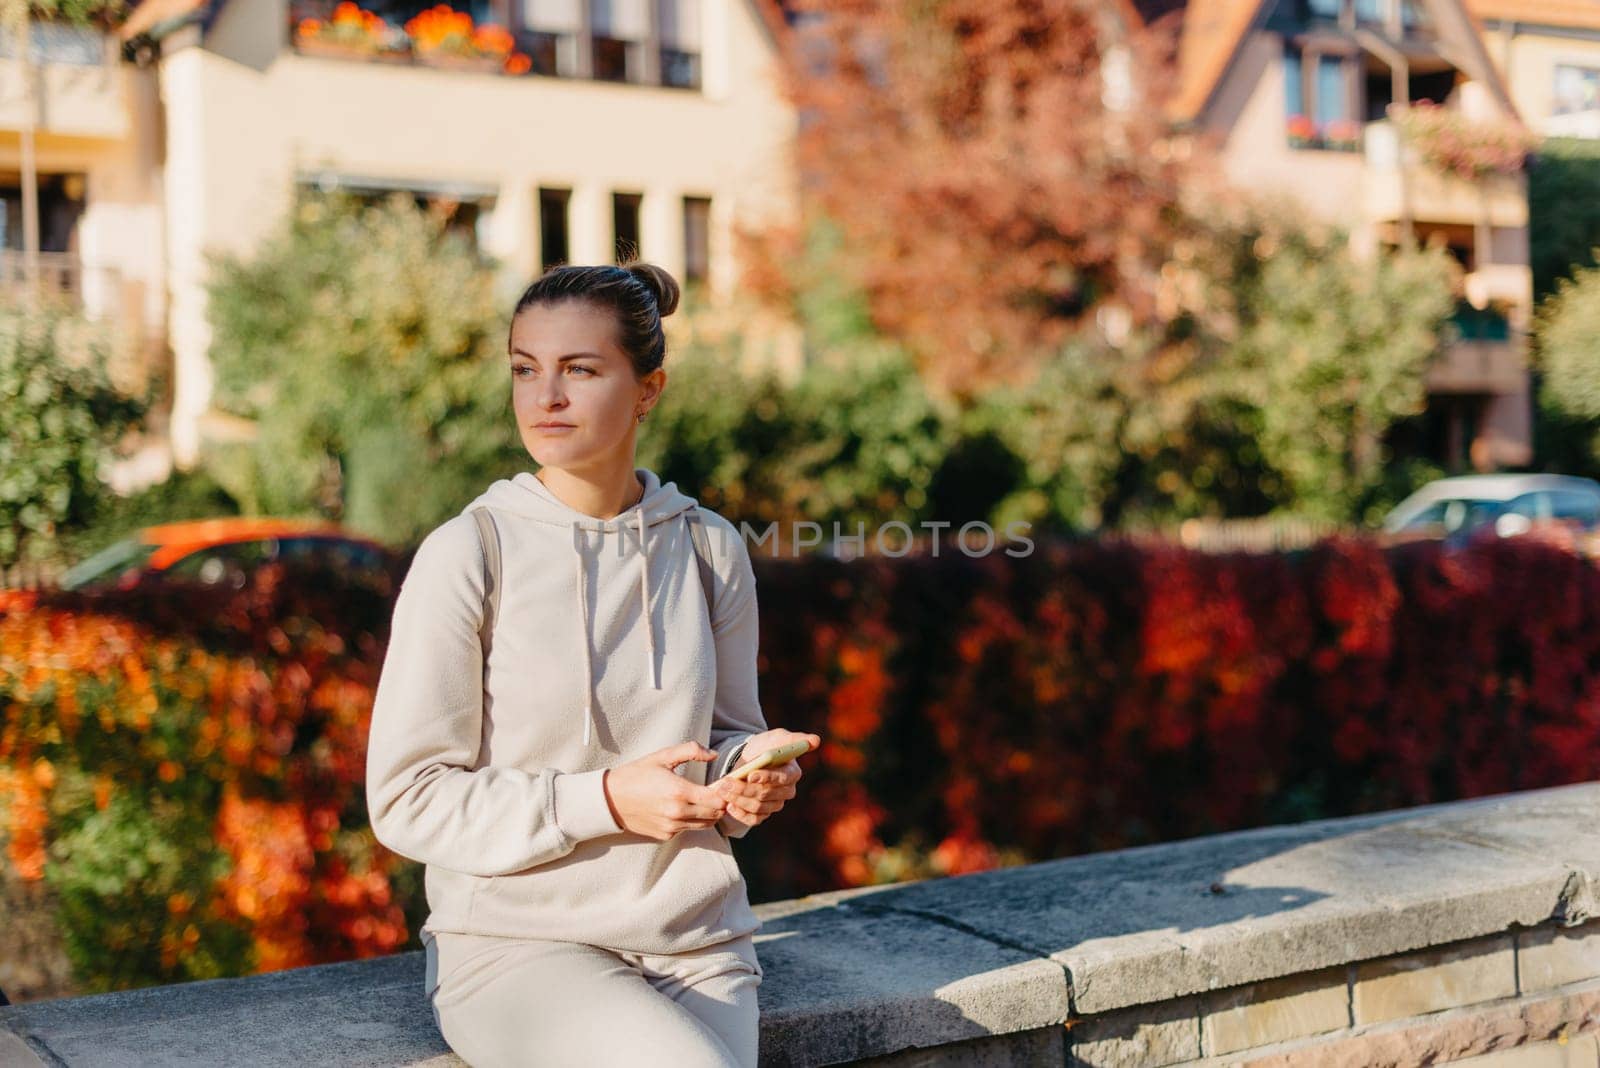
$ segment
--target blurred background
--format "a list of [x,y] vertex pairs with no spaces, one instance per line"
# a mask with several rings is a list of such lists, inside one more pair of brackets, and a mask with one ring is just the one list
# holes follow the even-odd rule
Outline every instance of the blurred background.
[[[425,910],[418,868],[375,843],[362,806],[365,735],[394,593],[417,541],[497,479],[531,467],[511,417],[503,348],[515,294],[546,266],[643,256],[685,283],[685,306],[668,321],[670,386],[640,438],[640,461],[737,523],[812,522],[868,542],[758,558],[766,719],[828,740],[780,823],[737,844],[754,899],[944,875],[1191,835],[1592,779],[1600,747],[1600,67],[1600,0],[483,0],[447,6],[412,0],[8,0],[0,6],[0,909],[0,986],[13,1001],[267,970],[414,948]],[[872,530],[887,523],[1029,525],[1032,553],[873,552]]]

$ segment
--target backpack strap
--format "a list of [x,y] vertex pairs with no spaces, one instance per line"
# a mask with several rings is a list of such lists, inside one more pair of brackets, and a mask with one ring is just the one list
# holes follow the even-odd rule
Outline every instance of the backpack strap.
[[493,628],[498,615],[502,582],[501,577],[501,555],[498,531],[488,507],[480,507],[472,510],[484,555],[484,579],[485,587],[483,621],[479,632],[481,645],[486,657],[491,644]]
[[685,513],[690,530],[698,565],[699,573],[708,611],[708,621],[714,622],[713,603],[714,579],[709,540],[698,504]]

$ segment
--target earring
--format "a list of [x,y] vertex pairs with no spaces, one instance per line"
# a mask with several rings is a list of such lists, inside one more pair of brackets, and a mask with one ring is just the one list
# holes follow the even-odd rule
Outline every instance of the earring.
[[645,420],[645,413],[640,411],[637,415],[637,421],[641,423]]

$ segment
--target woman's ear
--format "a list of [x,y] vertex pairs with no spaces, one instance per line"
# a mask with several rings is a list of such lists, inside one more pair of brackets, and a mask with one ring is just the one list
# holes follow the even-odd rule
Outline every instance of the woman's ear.
[[639,405],[641,409],[647,411],[658,402],[667,380],[667,372],[661,368],[657,368],[644,377],[641,381],[642,392]]

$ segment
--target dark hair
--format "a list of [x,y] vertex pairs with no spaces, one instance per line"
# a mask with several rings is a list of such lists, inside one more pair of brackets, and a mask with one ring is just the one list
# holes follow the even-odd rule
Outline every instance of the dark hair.
[[634,260],[619,266],[559,266],[552,268],[525,289],[514,310],[513,318],[529,307],[575,300],[588,302],[614,311],[618,324],[618,340],[640,379],[662,365],[665,354],[665,338],[660,320],[677,309],[680,290],[677,281],[662,267]]

